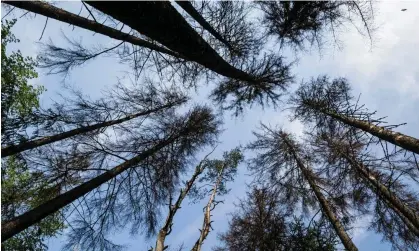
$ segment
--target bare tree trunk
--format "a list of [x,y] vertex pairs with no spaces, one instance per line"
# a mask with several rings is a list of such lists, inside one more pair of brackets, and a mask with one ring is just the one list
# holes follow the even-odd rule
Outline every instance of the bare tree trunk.
[[[175,103],[171,103],[152,109],[134,114],[132,114],[120,119],[104,122],[71,130],[66,132],[55,135],[49,136],[44,137],[40,139],[24,142],[18,145],[13,145],[5,147],[1,149],[1,157],[3,158],[23,151],[28,150],[58,141],[75,136],[79,134],[90,132],[101,128],[106,127],[124,122],[142,116],[157,112],[163,109],[169,108],[176,105],[176,101]],[[185,101],[183,101],[177,103],[181,103]]]
[[90,1],[86,3],[92,6],[98,10],[120,21],[152,39],[160,43],[173,51],[177,52],[215,72],[226,77],[257,84],[258,80],[253,76],[241,70],[234,67],[227,62],[193,29],[176,9],[172,6],[170,2],[163,1],[145,2],[106,2]]
[[196,21],[206,30],[212,35],[226,46],[230,49],[228,50],[234,51],[234,49],[227,40],[226,40],[208,23],[196,9],[195,9],[190,1],[176,1],[176,3],[192,17]]
[[198,239],[191,250],[192,251],[200,251],[203,243],[210,231],[211,227],[211,212],[213,208],[211,208],[214,202],[218,187],[222,180],[223,170],[224,172],[225,165],[223,165],[218,175],[216,182],[213,187],[212,193],[206,207],[205,208],[204,217],[204,221],[202,227],[200,231],[200,235]]
[[393,206],[392,206],[390,202],[384,199],[383,199],[387,206],[391,208],[402,220],[405,224],[409,230],[417,236],[419,237],[419,229],[414,226],[411,221],[402,214],[398,209]]
[[118,40],[123,41],[169,55],[178,58],[186,59],[185,57],[177,53],[165,48],[152,43],[116,29],[106,26],[91,20],[87,19],[51,5],[45,2],[37,1],[8,1],[4,3],[41,15],[60,21],[83,28]]
[[317,109],[316,107],[308,104],[313,108],[327,115],[348,125],[362,130],[371,134],[372,135],[377,137],[382,140],[387,141],[402,148],[417,154],[419,154],[419,139],[393,131],[380,126],[378,126],[368,122],[359,120],[342,115],[335,112],[330,111],[323,109]]
[[402,219],[406,218],[408,220],[414,225],[417,230],[419,229],[419,216],[410,208],[406,205],[384,185],[376,179],[372,172],[366,167],[362,164],[356,161],[345,153],[341,152],[341,153],[348,161],[351,165],[353,167],[360,173],[364,180],[365,180],[369,183],[372,190],[377,196],[382,198],[387,201],[391,208],[402,217]]
[[347,250],[352,251],[358,251],[358,249],[352,241],[348,234],[346,232],[343,226],[337,218],[327,200],[321,192],[315,181],[312,177],[312,172],[304,165],[302,161],[296,153],[292,144],[284,137],[283,138],[284,142],[287,144],[291,151],[295,160],[296,160],[297,164],[304,176],[308,182],[310,187],[314,191],[315,195],[321,206],[322,210],[327,217],[334,228],[342,243]]
[[50,215],[54,213],[86,194],[102,185],[128,169],[134,165],[140,162],[176,140],[178,136],[169,138],[159,143],[152,148],[129,160],[98,176],[64,193],[48,201],[29,211],[6,222],[2,222],[1,227],[1,241],[3,242]]
[[170,234],[172,230],[173,220],[175,215],[177,211],[180,207],[183,201],[189,192],[197,178],[203,171],[205,168],[204,162],[208,155],[207,155],[196,168],[194,173],[190,180],[186,182],[184,189],[181,189],[180,193],[174,205],[172,205],[172,201],[170,197],[169,206],[169,212],[164,225],[160,230],[157,238],[155,251],[162,251],[166,249],[164,244],[166,236]]

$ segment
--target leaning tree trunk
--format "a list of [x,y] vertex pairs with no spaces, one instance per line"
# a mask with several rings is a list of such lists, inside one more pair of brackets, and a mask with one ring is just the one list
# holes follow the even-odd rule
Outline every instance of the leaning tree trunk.
[[211,207],[214,201],[217,191],[218,188],[221,182],[223,173],[225,166],[223,165],[219,173],[215,184],[214,184],[212,193],[205,209],[204,216],[204,221],[202,227],[200,231],[200,235],[198,239],[191,250],[192,251],[200,251],[203,243],[210,231],[211,227],[211,211],[212,211]]
[[359,129],[369,133],[370,134],[377,137],[382,140],[389,142],[402,148],[417,154],[419,154],[419,139],[393,131],[380,126],[375,125],[371,123],[353,118],[331,111],[324,109],[318,108],[309,104],[308,104],[311,108],[331,117],[348,125]]
[[171,137],[159,143],[152,148],[125,162],[102,174],[68,191],[48,201],[29,211],[6,222],[2,222],[1,229],[1,241],[3,242],[24,230],[48,216],[54,213],[86,194],[102,185],[128,169],[152,155],[164,147],[174,142],[179,135],[176,137]]
[[315,181],[312,177],[312,173],[303,163],[295,151],[294,148],[287,139],[283,138],[285,143],[287,144],[291,151],[294,159],[296,160],[298,166],[303,174],[305,178],[308,182],[310,187],[313,191],[315,195],[321,206],[322,210],[327,217],[334,228],[342,243],[347,250],[352,251],[358,251],[358,249],[352,241],[348,234],[346,232],[343,226],[337,218],[327,200],[321,192]]
[[384,199],[383,199],[385,204],[393,210],[401,219],[409,230],[417,236],[419,237],[419,229],[414,226],[411,221],[407,218],[396,208],[392,206],[389,202]]
[[175,215],[180,207],[182,203],[182,202],[189,192],[198,176],[202,173],[205,168],[204,162],[206,158],[204,158],[204,160],[197,166],[193,175],[190,180],[186,182],[184,189],[181,189],[180,193],[174,205],[172,205],[172,201],[170,199],[169,206],[169,212],[164,225],[160,230],[157,237],[156,246],[154,251],[163,251],[165,248],[165,240],[167,235],[169,235],[172,229],[173,221]]
[[[170,103],[156,108],[134,114],[129,115],[123,118],[115,120],[99,123],[88,126],[78,128],[62,133],[50,136],[47,136],[42,138],[21,143],[22,144],[8,146],[1,149],[1,156],[2,158],[19,153],[23,151],[32,149],[48,144],[55,142],[75,136],[80,134],[89,132],[105,127],[125,122],[135,118],[157,112],[163,109],[169,108],[177,104],[175,103]],[[181,101],[180,103],[185,102]]]
[[187,60],[184,56],[158,45],[121,31],[104,25],[56,7],[45,2],[37,1],[6,1],[2,3],[4,3],[38,14],[60,21],[76,26],[101,34],[117,40],[123,41],[139,46],[143,47],[172,56],[177,58],[181,58]]
[[230,51],[234,51],[234,49],[227,40],[222,37],[202,16],[194,7],[190,1],[176,1],[177,4],[184,10],[196,21],[206,30],[212,35],[226,46],[228,47]]
[[385,186],[375,178],[371,171],[366,167],[362,164],[356,161],[345,153],[341,153],[346,160],[360,173],[362,178],[367,181],[373,191],[377,196],[382,198],[387,201],[391,208],[403,218],[404,217],[410,221],[418,230],[419,228],[419,216],[410,208],[406,205],[394,194]]
[[173,51],[177,52],[215,72],[226,77],[249,82],[254,84],[258,82],[255,77],[241,70],[234,67],[227,62],[193,29],[176,9],[172,6],[170,2],[163,1],[145,2],[132,2],[128,1],[124,2],[102,2],[90,1],[86,3],[92,6],[98,10],[118,20],[150,38],[160,43]]

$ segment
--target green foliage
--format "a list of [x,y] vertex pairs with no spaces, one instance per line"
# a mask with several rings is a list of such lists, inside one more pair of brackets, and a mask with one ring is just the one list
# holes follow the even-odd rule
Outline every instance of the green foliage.
[[[27,167],[25,161],[15,156],[11,156],[2,162],[1,183],[1,199],[2,221],[8,220],[25,212],[58,195],[60,191],[59,187],[50,185],[42,175],[41,173],[31,172]],[[8,240],[2,244],[2,250],[32,250],[41,251],[47,249],[43,242],[46,237],[51,237],[64,228],[63,218],[57,213],[50,216],[39,223],[31,227],[14,237]]]
[[335,244],[337,244],[336,237],[331,227],[326,225],[326,222],[313,222],[313,224],[306,226],[301,218],[294,217],[293,221],[289,223],[289,229],[290,233],[285,246],[285,250],[318,251],[332,251],[336,250]]
[[217,195],[222,196],[228,193],[230,189],[227,189],[227,183],[234,181],[234,178],[237,173],[237,168],[240,163],[243,162],[244,158],[240,148],[236,148],[228,152],[223,152],[223,159],[215,159],[205,160],[204,164],[205,168],[204,174],[192,188],[190,194],[194,201],[198,201],[206,197],[211,191],[214,185],[217,181],[220,177],[220,181],[217,188]]
[[2,118],[2,122],[9,117],[20,116],[26,116],[35,108],[39,108],[39,95],[45,90],[43,86],[34,87],[28,83],[28,80],[39,76],[35,70],[37,63],[32,57],[24,57],[20,51],[15,51],[8,55],[6,53],[6,48],[9,43],[17,43],[20,41],[11,33],[11,29],[17,20],[7,21],[7,19],[4,25],[2,22],[1,39],[1,96]]
[[290,250],[295,251],[336,251],[337,237],[333,229],[323,220],[318,221],[304,222],[303,219],[288,213],[284,209],[283,203],[277,198],[277,192],[268,188],[253,188],[247,195],[245,199],[240,200],[238,204],[235,204],[237,210],[232,213],[227,232],[219,234],[219,238],[221,246],[216,247],[213,251],[286,251]]
[[[37,87],[28,84],[28,80],[38,77],[35,68],[37,64],[35,60],[30,57],[24,57],[19,50],[6,55],[6,48],[9,43],[17,43],[20,41],[11,33],[11,29],[17,20],[2,22],[1,39],[1,106],[2,128],[2,139],[3,143],[9,143],[5,135],[16,134],[19,129],[35,109],[39,108],[39,96],[44,90],[43,86]],[[1,203],[2,221],[6,221],[23,213],[60,194],[60,187],[51,185],[43,174],[30,171],[25,161],[19,156],[12,156],[2,160],[1,171]],[[64,229],[63,218],[57,213],[48,217],[39,223],[29,228],[12,238],[2,244],[2,250],[32,250],[37,251],[48,250],[44,242],[45,238],[53,236],[62,229]],[[15,122],[20,120],[20,124]]]

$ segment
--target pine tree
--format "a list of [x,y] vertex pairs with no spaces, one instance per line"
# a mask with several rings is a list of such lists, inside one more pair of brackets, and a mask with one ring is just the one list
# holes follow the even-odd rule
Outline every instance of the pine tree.
[[241,200],[236,206],[237,208],[229,222],[229,227],[227,231],[219,236],[222,246],[216,248],[217,251],[227,250],[236,251],[241,250],[245,251],[280,250],[307,250],[314,251],[327,250],[329,251],[336,250],[336,236],[327,225],[325,221],[312,221],[305,225],[302,219],[286,212],[277,198],[277,194],[272,190],[267,187],[258,188],[254,187],[247,194],[246,198]]
[[346,125],[363,131],[383,141],[389,142],[415,154],[419,154],[419,140],[404,134],[396,132],[390,129],[376,124],[382,121],[372,118],[373,113],[362,110],[362,106],[358,106],[358,104],[354,102],[350,92],[350,86],[347,80],[343,78],[339,78],[332,81],[326,76],[322,76],[301,85],[294,95],[291,100],[296,118],[306,122],[312,122],[320,126],[324,124],[332,124],[341,123]]
[[[4,241],[53,213],[59,210],[70,203],[118,176],[125,172],[134,168],[143,162],[147,163],[151,159],[159,157],[159,151],[164,153],[164,149],[170,148],[176,146],[172,151],[178,151],[176,156],[181,159],[186,157],[191,154],[200,147],[211,141],[218,131],[218,122],[209,109],[204,107],[197,107],[186,116],[176,117],[172,115],[168,120],[166,125],[161,128],[153,124],[154,129],[153,134],[163,133],[163,138],[158,139],[154,139],[150,145],[136,156],[113,168],[85,182],[31,210],[19,216],[2,223],[2,241]],[[159,160],[155,159],[153,164],[159,164]],[[173,160],[167,164],[173,164]],[[162,185],[171,185],[163,183]]]
[[[262,182],[273,185],[284,199],[280,200],[286,203],[290,211],[295,210],[295,203],[302,201],[303,211],[309,204],[313,205],[313,196],[318,203],[324,216],[330,222],[345,248],[349,250],[358,250],[347,233],[343,224],[335,209],[339,208],[337,204],[333,203],[333,200],[327,199],[321,190],[325,190],[325,182],[318,177],[309,166],[313,160],[309,157],[309,153],[288,134],[282,130],[273,130],[263,125],[263,129],[261,133],[254,133],[257,139],[248,146],[249,149],[257,151],[257,156],[251,162],[250,168],[259,176]],[[341,208],[340,213],[345,213]]]

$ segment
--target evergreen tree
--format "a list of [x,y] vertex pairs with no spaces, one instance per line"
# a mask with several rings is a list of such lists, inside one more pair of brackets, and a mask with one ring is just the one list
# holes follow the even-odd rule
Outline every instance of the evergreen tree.
[[241,250],[245,251],[278,250],[308,250],[312,251],[319,250],[326,250],[331,251],[336,250],[336,236],[324,222],[316,221],[305,224],[303,220],[287,213],[282,206],[275,192],[267,188],[254,188],[247,193],[247,197],[239,202],[236,206],[237,210],[232,215],[227,232],[222,233],[219,237],[223,245],[214,250],[226,250],[235,251]]

